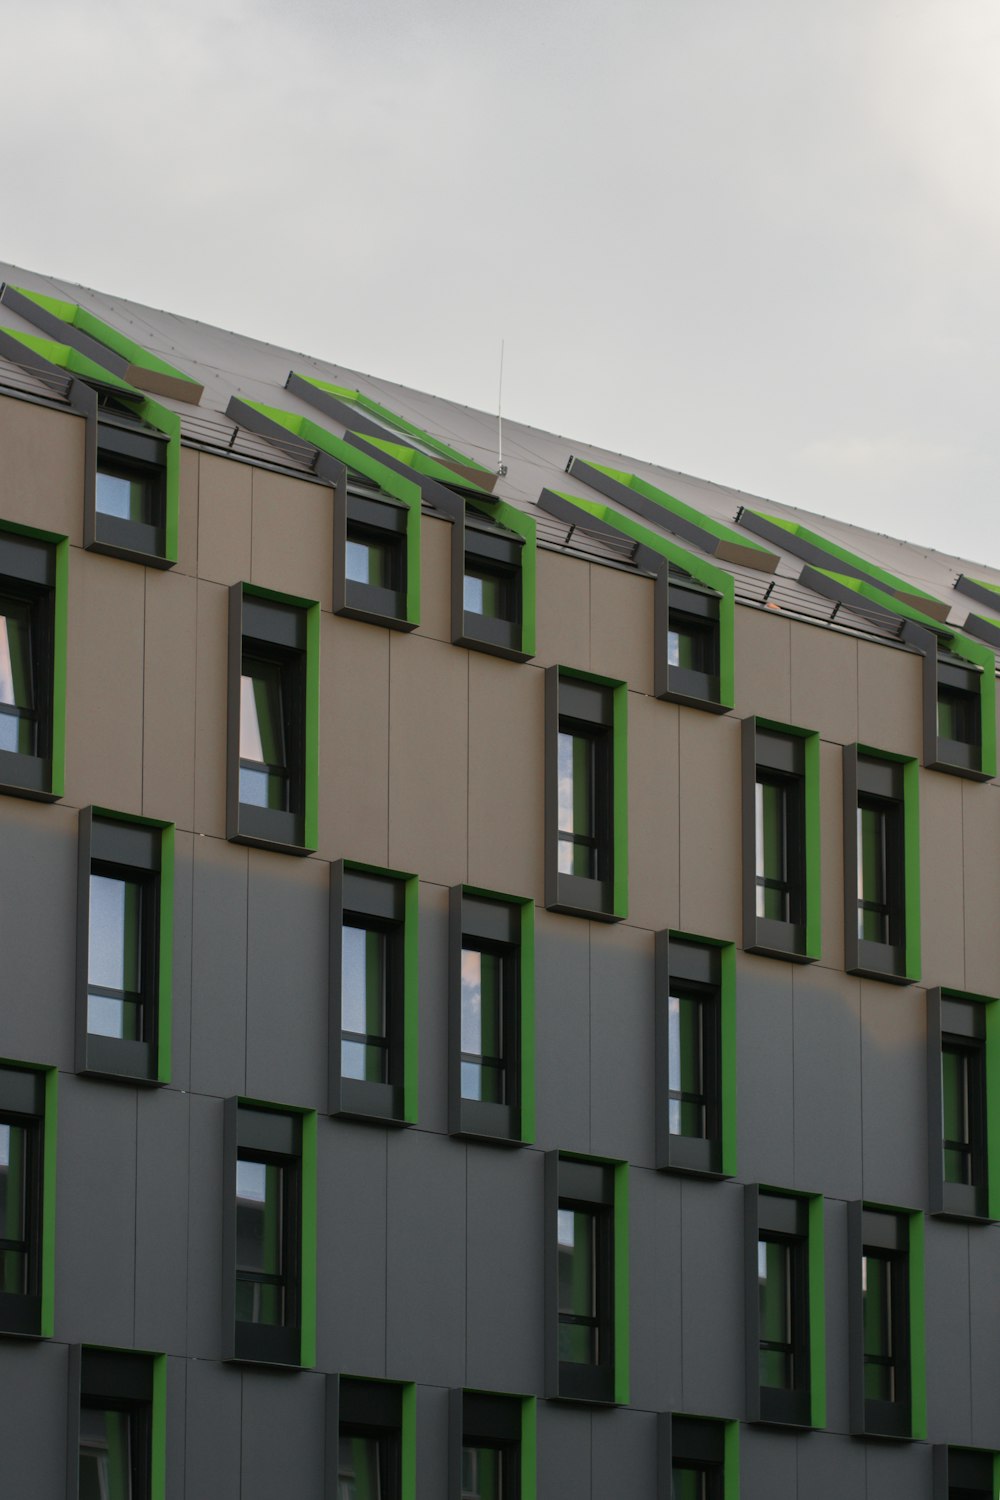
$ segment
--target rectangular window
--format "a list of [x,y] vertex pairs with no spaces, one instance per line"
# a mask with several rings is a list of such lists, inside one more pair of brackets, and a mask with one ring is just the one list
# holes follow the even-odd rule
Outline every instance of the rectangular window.
[[990,1451],[939,1445],[934,1448],[934,1500],[995,1500],[1000,1490],[1000,1461],[997,1454]]
[[[453,1134],[464,1134],[511,1142],[524,1140],[525,1095],[533,1093],[533,976],[530,971],[533,952],[533,904],[453,887],[451,894],[450,1128]],[[533,1101],[528,1100],[528,1122],[533,1114]]]
[[418,883],[416,878],[345,865],[342,861],[331,868],[331,1048],[329,1076],[330,1112],[392,1123],[407,1123],[416,1119],[416,949]]
[[823,1385],[822,1200],[770,1193],[750,1185],[746,1190],[748,1383],[752,1419],[800,1426],[823,1425],[824,1390]]
[[85,808],[80,815],[79,868],[77,1071],[159,1083],[169,1081],[172,950],[173,827],[135,819],[119,820]]
[[61,795],[65,705],[65,574],[68,546],[0,529],[0,790],[44,798]]
[[721,636],[720,614],[721,597],[717,591],[697,584],[692,579],[680,578],[665,564],[667,594],[667,690],[672,698],[699,706],[720,706]]
[[939,654],[937,669],[937,759],[973,770],[980,769],[982,726],[979,679],[982,673],[974,667],[955,661],[942,659]]
[[843,754],[845,861],[845,967],[850,972],[906,984],[920,977],[918,762],[860,750],[858,746],[845,746]]
[[109,397],[99,409],[95,495],[94,549],[145,562],[165,561],[167,437],[134,417],[131,412],[112,405]]
[[937,989],[928,990],[928,1113],[930,1148],[930,1206],[933,1213],[957,1217],[996,1218],[995,1190],[990,1186],[997,1167],[989,1148],[993,1060],[996,1047],[995,1000]]
[[368,616],[386,616],[396,620],[405,619],[407,568],[407,531],[409,512],[407,506],[386,495],[369,493],[351,486],[346,495],[345,603]]
[[734,947],[684,939],[662,932],[656,937],[656,973],[657,1165],[662,1168],[682,1169],[709,1174],[729,1174],[734,1170],[735,1126],[732,1095],[735,1044]]
[[329,1482],[326,1491],[341,1500],[402,1500],[413,1493],[415,1442],[415,1387],[376,1380],[331,1376],[327,1377],[329,1428],[337,1439],[328,1445]]
[[166,1357],[78,1347],[71,1350],[71,1387],[75,1419],[71,1436],[71,1494],[75,1500],[151,1500],[155,1494],[164,1494],[165,1470],[165,1421]]
[[627,910],[626,690],[624,685],[582,679],[552,667],[547,672],[547,773],[546,806],[547,832],[546,885],[548,908],[573,914],[615,920],[622,918]]
[[738,1448],[738,1423],[661,1412],[658,1418],[658,1466],[660,1477],[658,1493],[673,1500],[723,1500],[734,1491],[738,1480],[739,1457]]
[[624,1166],[546,1154],[546,1189],[550,1240],[546,1260],[546,1280],[550,1330],[547,1354],[548,1394],[562,1398],[599,1402],[627,1401],[627,1305],[627,1233]]
[[851,1273],[852,1422],[857,1433],[910,1438],[916,1435],[913,1418],[913,1351],[911,1347],[911,1215],[871,1210],[858,1203],[849,1205],[848,1225]]
[[[54,1146],[54,1131],[48,1128],[54,1118],[55,1072],[0,1066],[0,1332],[14,1334],[51,1336],[52,1304],[51,1250]],[[44,1187],[49,1186],[48,1204]]]
[[533,1403],[518,1397],[501,1396],[480,1392],[452,1390],[450,1394],[450,1455],[449,1496],[456,1500],[527,1500],[533,1493],[533,1483],[522,1485],[524,1454],[523,1436],[527,1411],[533,1412]]
[[818,736],[749,719],[744,721],[743,752],[744,941],[746,950],[799,961],[811,961],[819,957],[819,883]]
[[227,835],[232,840],[303,855],[315,847],[318,739],[318,605],[257,593],[238,583],[230,591],[229,771]]
[[[533,640],[526,645],[524,623],[524,595],[533,588],[533,567],[525,568],[526,558],[533,564],[534,542],[533,524],[528,517],[518,517],[518,531],[501,523],[499,517],[483,515],[468,505],[464,513],[464,523],[457,524],[453,560],[454,619],[453,640],[458,643],[521,660],[532,654]],[[512,508],[492,503],[491,510],[501,509],[507,521],[515,518]],[[463,543],[459,556],[457,543]]]
[[225,1281],[224,1344],[226,1358],[296,1366],[312,1363],[309,1352],[314,1340],[315,1275],[315,1117],[253,1107],[231,1098],[225,1106],[225,1153],[228,1205],[225,1213],[224,1272]]
[[934,636],[928,631],[920,631],[923,663],[924,762],[928,767],[977,780],[989,780],[996,770],[995,687],[995,662],[992,647],[963,635]]

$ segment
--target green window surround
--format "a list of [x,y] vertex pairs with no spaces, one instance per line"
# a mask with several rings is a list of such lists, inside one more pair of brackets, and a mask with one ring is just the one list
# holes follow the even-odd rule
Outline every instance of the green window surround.
[[0,770],[0,791],[48,802],[62,797],[65,783],[69,541],[65,536],[0,520]]
[[[326,1495],[399,1496],[401,1500],[416,1500],[416,1384],[332,1374],[326,1376]],[[377,1473],[383,1488],[372,1488]]]
[[462,1500],[467,1495],[478,1500],[537,1500],[537,1401],[534,1397],[490,1391],[453,1389],[449,1394],[449,1461],[448,1500]]
[[929,1205],[931,1214],[982,1221],[1000,1219],[1000,1001],[993,997],[954,988],[935,987],[927,990],[927,1054],[929,1173]]
[[57,1105],[58,1070],[14,1060],[0,1059],[0,1330],[6,1334],[52,1338],[54,1328]]
[[541,508],[560,519],[616,538],[626,536],[637,544],[636,563],[654,573],[654,692],[660,698],[717,713],[727,712],[734,704],[734,674],[735,588],[732,574],[607,505],[545,488],[538,499]]
[[452,642],[517,661],[527,660],[534,655],[536,636],[536,524],[533,518],[503,501],[481,501],[470,499],[461,511],[452,540]]
[[849,972],[897,983],[918,982],[921,971],[919,768],[917,760],[859,744],[843,747],[845,912],[845,968]]
[[822,1196],[796,1194],[751,1184],[745,1188],[747,1406],[749,1419],[801,1427],[824,1428],[826,1421],[825,1205]]
[[743,947],[748,951],[798,962],[813,962],[821,957],[821,893],[819,776],[821,770],[819,733],[753,716],[743,721],[742,760],[743,903]]
[[673,930],[655,934],[656,997],[657,1166],[662,1169],[693,1172],[699,1175],[730,1177],[737,1171],[736,1056],[736,945]]
[[657,1495],[663,1500],[740,1500],[740,1425],[738,1421],[666,1412],[657,1415]]
[[168,1363],[166,1354],[75,1345],[69,1349],[69,1391],[70,1417],[68,1434],[67,1493],[71,1500],[82,1500],[82,1496],[148,1496],[150,1500],[167,1500],[166,1460]]
[[922,1213],[856,1201],[848,1206],[850,1389],[851,1431],[857,1435],[927,1440],[924,1222]]

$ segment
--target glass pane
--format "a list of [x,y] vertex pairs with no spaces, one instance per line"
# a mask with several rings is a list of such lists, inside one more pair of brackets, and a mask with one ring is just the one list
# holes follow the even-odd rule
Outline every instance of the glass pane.
[[346,577],[350,581],[381,588],[394,589],[398,587],[396,562],[400,554],[400,543],[393,537],[380,537],[373,534],[355,533],[348,536],[346,550]]
[[96,496],[96,509],[98,513],[126,520],[150,524],[152,520],[152,486],[148,477],[135,473],[99,469],[97,473]]
[[496,619],[510,619],[512,615],[511,582],[508,576],[479,569],[466,571],[464,578],[464,611]]
[[786,833],[786,788],[779,783],[757,781],[756,786],[756,873],[758,881],[776,882],[776,885],[757,885],[757,915],[774,920],[788,920],[786,893],[782,888],[787,880],[785,851]]
[[[559,1208],[557,1228],[559,1268],[559,1313],[595,1320],[597,1291],[596,1272],[596,1216],[593,1212]],[[560,1360],[594,1364],[598,1358],[596,1325],[560,1322],[559,1336]]]
[[760,1378],[763,1385],[789,1389],[792,1383],[792,1364],[790,1350],[792,1339],[791,1296],[791,1258],[789,1246],[779,1241],[759,1240],[758,1245],[759,1315],[761,1344],[785,1346],[781,1348],[760,1348]]
[[80,1418],[79,1500],[132,1500],[131,1424],[128,1412],[82,1407]]
[[503,1455],[500,1449],[487,1446],[464,1446],[462,1454],[462,1479],[461,1500],[501,1500],[503,1492]]
[[968,1093],[968,1067],[967,1054],[964,1049],[944,1045],[942,1049],[942,1095],[944,1140],[959,1144],[969,1144]]
[[141,1003],[91,992],[88,996],[87,1029],[89,1034],[130,1041],[143,1040],[143,1015]]
[[288,810],[288,782],[287,777],[279,773],[253,769],[241,765],[239,773],[239,799],[241,803],[250,806],[276,809],[282,811]]
[[964,692],[960,689],[943,686],[938,691],[938,737],[968,744],[978,744],[980,736],[980,709],[978,692]]
[[341,1045],[341,1067],[342,1077],[380,1083],[388,1082],[388,1051],[386,1047],[343,1039]]
[[882,1400],[894,1399],[892,1356],[892,1263],[889,1257],[869,1254],[862,1261],[863,1314],[866,1397]]
[[[31,611],[29,605],[8,600],[0,602],[0,703],[28,709],[33,707],[31,660]],[[18,724],[15,716],[13,723]]]
[[345,922],[343,929],[342,962],[342,1031],[359,1035],[384,1038],[386,1034],[386,933],[380,929],[364,928]]
[[89,981],[91,985],[136,994],[141,990],[141,960],[142,886],[136,881],[98,874],[90,874],[89,950]]
[[339,1440],[338,1500],[382,1500],[379,1441],[376,1437],[346,1434],[341,1432]]
[[[24,1244],[28,1236],[27,1222],[28,1206],[28,1132],[21,1126],[0,1123],[0,1239]],[[22,1294],[27,1291],[28,1258],[24,1251],[12,1248],[0,1251],[0,1292]]]
[[[503,1103],[505,1098],[504,1040],[503,1033],[503,956],[498,953],[463,948],[461,974],[461,1092],[463,1098]],[[484,1066],[473,1060],[477,1058],[493,1060]]]
[[282,696],[282,675],[279,663],[244,660],[241,686],[240,758],[282,768],[286,764]]
[[594,741],[588,736],[560,732],[558,739],[558,791],[559,831],[592,837],[594,833],[593,804]]
[[669,1089],[674,1092],[696,1095],[696,1099],[670,1099],[669,1133],[702,1138],[705,1132],[703,1052],[703,1002],[696,996],[670,995],[668,1002],[668,1017]]
[[704,1471],[688,1467],[682,1464],[674,1464],[672,1471],[672,1500],[707,1500],[706,1475]]
[[715,626],[701,620],[691,618],[671,610],[668,632],[668,666],[709,674],[717,673],[717,634]]
[[239,1279],[237,1283],[237,1318],[242,1321],[280,1325],[283,1318],[283,1286],[279,1283],[253,1281],[253,1273],[278,1278],[283,1277],[283,1221],[284,1169],[278,1164],[239,1159],[237,1163],[236,1197],[237,1201],[237,1273],[250,1273],[250,1279]]

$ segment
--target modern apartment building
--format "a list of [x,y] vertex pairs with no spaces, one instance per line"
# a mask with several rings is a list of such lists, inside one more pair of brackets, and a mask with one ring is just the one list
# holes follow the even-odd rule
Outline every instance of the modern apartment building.
[[996,1500],[1000,1478],[1000,801],[995,752],[1000,572],[511,423],[498,476],[492,417],[335,366],[9,266],[0,270],[0,1492],[14,1500],[879,1500]]

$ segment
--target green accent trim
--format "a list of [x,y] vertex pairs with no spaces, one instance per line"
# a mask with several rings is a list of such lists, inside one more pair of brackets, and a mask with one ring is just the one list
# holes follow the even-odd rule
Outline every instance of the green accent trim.
[[157,1016],[157,1079],[163,1083],[168,1083],[171,1077],[172,1029],[172,997],[174,914],[175,829],[173,823],[162,827],[160,847],[160,890]]
[[890,572],[835,543],[797,522],[772,514],[751,510],[751,514],[793,536],[797,537],[829,555],[831,559],[847,564],[857,569],[874,581],[879,582],[891,593],[899,592],[912,597],[923,598],[937,605],[943,603],[932,594],[916,585],[908,583]]
[[142,393],[127,382],[71,347],[50,339],[8,327],[1,327],[0,331],[48,361],[52,365],[86,381],[95,381],[105,386],[118,389],[126,396],[138,401],[143,399]]
[[294,436],[342,462],[345,466],[371,481],[393,498],[406,506],[408,513],[406,531],[407,570],[405,619],[415,625],[420,623],[420,540],[421,494],[419,483],[404,476],[343,439],[338,438],[306,417],[258,402],[246,400],[244,404],[287,430]]
[[629,1301],[630,1279],[629,1254],[629,1169],[626,1161],[614,1164],[614,1206],[613,1227],[614,1249],[614,1319],[613,1340],[614,1362],[614,1399],[617,1404],[628,1405],[630,1382],[630,1308]]
[[690,505],[680,500],[636,475],[626,471],[617,470],[588,458],[583,460],[587,465],[663,508],[667,512],[698,527],[718,540],[730,543],[745,551],[757,552],[764,556],[773,556],[770,551],[759,543],[750,541],[741,533]]
[[537,1492],[537,1399],[532,1396],[522,1397],[521,1414],[520,1476],[519,1500],[536,1500]]
[[536,647],[537,527],[535,519],[504,501],[483,502],[470,498],[468,505],[525,539],[521,555],[521,652],[527,656],[534,656]]
[[995,1495],[1000,1495],[1000,1452],[994,1454],[993,1458],[992,1473],[992,1482],[993,1490]]
[[312,1110],[302,1113],[301,1130],[302,1231],[301,1236],[301,1324],[300,1365],[306,1369],[312,1369],[316,1363],[317,1253],[317,1208],[318,1198],[317,1175],[317,1113]]
[[720,989],[720,1041],[721,1169],[726,1176],[734,1176],[737,1170],[737,1030],[736,997],[736,945],[730,942],[720,945],[721,984]]
[[965,575],[971,583],[997,597],[998,604],[1000,604],[1000,585],[980,579],[972,577],[971,575]]
[[404,905],[403,1014],[403,1117],[409,1123],[416,1124],[418,1119],[419,1067],[419,878],[415,875],[405,877]]
[[[398,430],[415,437],[439,454],[467,467],[489,473],[485,466],[470,458],[356,389],[339,386],[299,372],[293,372],[301,380],[371,414],[376,418],[380,417]],[[366,436],[364,441],[377,441]],[[452,483],[455,478],[454,473],[450,471]],[[420,454],[421,459],[428,456]],[[377,440],[381,446],[383,440]]]
[[724,1437],[724,1467],[723,1484],[724,1500],[739,1500],[740,1492],[740,1422],[734,1420],[725,1422]]
[[925,1250],[923,1213],[917,1211],[908,1213],[909,1228],[908,1235],[911,1390],[911,1430],[913,1438],[926,1440],[927,1434],[925,1304]]
[[823,1428],[826,1424],[826,1312],[825,1289],[825,1201],[822,1195],[812,1195],[808,1203],[808,1279],[810,1391],[810,1419],[812,1427]]
[[81,306],[21,287],[13,287],[14,291],[34,302],[41,308],[96,340],[137,367],[163,374],[194,386],[198,383],[155,354],[135,342]]
[[416,1418],[417,1396],[416,1383],[409,1382],[402,1385],[401,1394],[401,1500],[417,1500],[417,1422]]
[[378,449],[422,475],[449,487],[457,487],[489,493],[468,475],[458,474],[454,468],[432,456],[391,438],[380,438],[370,434],[356,433],[357,439]]
[[[608,504],[592,501],[560,491],[552,490],[560,499],[654,551],[699,582],[719,592],[719,702],[726,708],[734,707],[735,677],[735,582],[732,574],[682,545],[653,531],[634,518],[614,509]],[[744,545],[742,536],[737,539]]]
[[151,1458],[151,1500],[166,1500],[166,1477],[167,1463],[166,1440],[166,1408],[167,1356],[161,1353],[153,1356],[152,1367]]
[[57,1193],[56,1175],[57,1165],[58,1111],[58,1068],[45,1068],[43,1139],[43,1184],[41,1214],[41,1301],[40,1332],[43,1337],[52,1338],[54,1333],[55,1273],[55,1236]]
[[527,1144],[534,1143],[536,1131],[536,1099],[535,974],[535,909],[533,899],[528,898],[521,906],[520,955],[521,1126],[520,1139]]

